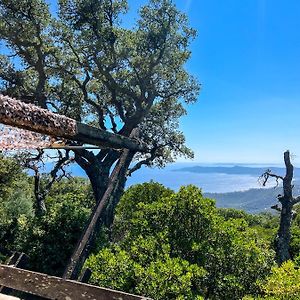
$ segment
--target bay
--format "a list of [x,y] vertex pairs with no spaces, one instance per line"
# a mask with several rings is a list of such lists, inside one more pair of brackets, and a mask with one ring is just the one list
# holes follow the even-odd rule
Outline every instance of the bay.
[[[251,169],[249,172],[250,174],[236,174],[214,173],[198,173],[186,171],[181,171],[182,168],[192,168],[200,165],[196,163],[175,163],[161,169],[144,167],[137,171],[130,177],[128,178],[127,187],[132,185],[151,181],[152,180],[172,189],[178,191],[181,186],[185,186],[191,184],[195,185],[200,188],[206,193],[224,193],[238,191],[245,191],[254,188],[258,189],[263,187],[258,182],[259,175],[251,175]],[[73,165],[70,169],[73,176],[77,176],[86,177],[84,171],[77,165]],[[209,167],[224,166],[229,168],[234,165],[218,163],[220,164],[201,164],[202,166]],[[256,165],[247,164],[247,167],[251,168],[258,167]],[[274,186],[275,182],[271,182],[268,187]],[[261,167],[268,167],[263,165],[258,165]]]

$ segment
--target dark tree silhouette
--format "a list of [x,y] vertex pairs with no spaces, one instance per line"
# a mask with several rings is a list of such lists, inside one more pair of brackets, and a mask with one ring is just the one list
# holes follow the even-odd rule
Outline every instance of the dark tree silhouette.
[[291,226],[293,218],[294,213],[293,208],[294,205],[300,202],[300,196],[294,197],[293,194],[293,188],[294,186],[292,182],[293,178],[293,174],[294,168],[291,162],[290,157],[290,152],[286,151],[284,154],[284,161],[286,169],[286,173],[284,177],[276,174],[273,174],[271,170],[268,170],[260,176],[264,187],[270,178],[275,178],[278,186],[279,181],[282,181],[283,185],[283,195],[279,194],[277,198],[280,204],[277,204],[271,207],[271,208],[276,210],[280,212],[280,224],[275,240],[276,260],[279,265],[286,261],[290,259],[289,246],[291,238]]

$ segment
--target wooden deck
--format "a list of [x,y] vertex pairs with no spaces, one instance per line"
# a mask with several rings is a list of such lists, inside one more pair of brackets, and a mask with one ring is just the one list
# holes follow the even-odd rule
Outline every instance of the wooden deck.
[[[48,299],[59,300],[151,300],[148,298],[110,289],[98,287],[92,285],[81,283],[76,281],[68,280],[40,273],[25,270],[11,266],[4,265],[0,265],[0,285],[10,288],[14,290],[21,291]],[[10,298],[3,298],[3,300],[7,300]]]

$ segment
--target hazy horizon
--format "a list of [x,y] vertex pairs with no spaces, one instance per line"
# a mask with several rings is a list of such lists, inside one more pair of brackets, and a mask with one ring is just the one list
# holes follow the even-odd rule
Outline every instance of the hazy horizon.
[[[180,171],[174,172],[181,167],[189,166],[198,166],[201,164],[181,162],[182,163],[177,163],[171,164],[162,169],[156,168],[151,168],[143,167],[137,171],[130,177],[128,179],[126,186],[128,187],[132,185],[151,181],[152,180],[160,183],[174,190],[178,190],[182,186],[192,184],[197,186],[202,189],[206,193],[223,193],[239,191],[245,191],[254,188],[258,189],[263,187],[258,183],[259,173],[257,176],[252,174],[235,174],[213,173],[197,173],[186,171]],[[74,164],[70,169],[73,176],[86,177],[85,173],[78,165]],[[215,164],[205,163],[200,166],[223,166],[220,164]],[[266,188],[275,186],[275,183],[271,181]],[[232,165],[224,164],[223,165],[228,167]],[[253,167],[257,167],[259,165],[252,165]],[[270,165],[263,165],[262,168]],[[251,168],[251,164],[247,166]]]

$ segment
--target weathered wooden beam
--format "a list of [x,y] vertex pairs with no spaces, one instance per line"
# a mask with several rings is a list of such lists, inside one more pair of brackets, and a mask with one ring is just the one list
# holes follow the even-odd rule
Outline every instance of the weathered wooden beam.
[[50,111],[31,104],[27,104],[21,101],[0,94],[0,123],[51,136],[58,137],[102,147],[120,148],[125,148],[136,151],[144,152],[146,151],[146,147],[136,140],[93,127],[82,123],[80,123],[75,120],[62,115],[56,114]]
[[[28,257],[26,254],[18,252],[14,252],[11,256],[6,262],[6,264],[12,266],[21,268],[25,268],[28,262]],[[3,286],[0,285],[0,293],[3,293],[9,295],[12,291],[10,288]]]
[[55,277],[40,273],[25,270],[13,267],[12,266],[0,265],[0,284],[12,288],[12,289],[28,293],[48,299],[65,300],[133,300],[149,300],[149,298],[126,293],[110,289],[97,287],[95,286]]
[[94,145],[111,147],[114,148],[120,148],[118,149],[125,148],[131,150],[144,152],[148,150],[139,142],[137,140],[120,135],[116,134],[103,130],[81,123],[77,122],[76,127],[76,134],[71,138],[74,140]]

